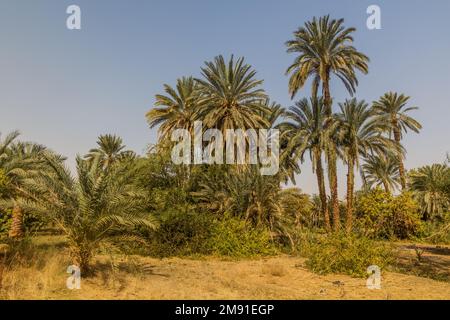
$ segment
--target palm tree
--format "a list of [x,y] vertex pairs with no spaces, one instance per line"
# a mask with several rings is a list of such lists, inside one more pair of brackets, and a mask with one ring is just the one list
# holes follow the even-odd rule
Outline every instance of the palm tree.
[[[129,162],[112,167],[108,170],[104,170],[99,157],[89,162],[77,157],[77,174],[78,178],[74,178],[65,166],[53,156],[46,156],[47,165],[52,169],[31,178],[25,178],[23,184],[23,196],[15,200],[21,207],[39,214],[47,214],[65,234],[69,241],[71,255],[84,274],[88,273],[94,252],[103,243],[112,243],[124,241],[143,241],[135,232],[136,227],[151,229],[156,228],[156,220],[144,212],[146,204],[145,192],[137,189],[134,183],[135,173]],[[7,207],[12,205],[10,201],[2,201],[2,206]]]
[[[354,48],[351,44],[353,40],[352,33],[357,29],[343,27],[344,19],[334,20],[327,15],[318,19],[314,17],[312,21],[307,22],[294,33],[294,39],[286,42],[287,51],[299,54],[288,68],[285,74],[290,74],[289,89],[292,99],[305,84],[308,79],[312,77],[312,96],[316,97],[321,85],[327,117],[332,117],[332,100],[330,90],[330,81],[332,74],[341,80],[350,94],[354,93],[358,84],[356,69],[365,74],[368,72],[368,57]],[[336,164],[337,158],[335,148],[331,147],[327,153],[328,165],[328,176],[330,184],[334,226],[335,230],[339,230],[339,207]]]
[[220,215],[227,214],[243,217],[250,223],[256,226],[261,225],[269,227],[272,231],[282,233],[285,227],[283,212],[280,202],[280,181],[278,176],[262,176],[257,165],[249,166],[245,172],[238,170],[227,170],[219,166],[211,167],[208,171],[204,173],[200,182],[198,191],[191,193],[199,203],[200,207]]
[[20,134],[17,130],[6,136],[3,142],[0,138],[0,167],[4,180],[3,192],[7,199],[13,203],[12,210],[12,221],[11,228],[9,232],[9,237],[13,239],[20,239],[24,236],[23,219],[23,209],[15,199],[23,193],[22,186],[25,178],[38,174],[45,169],[42,163],[42,156],[43,152],[47,151],[44,146],[32,143],[24,142],[14,142]]
[[[295,184],[295,174],[300,174],[301,171],[297,161],[293,156],[291,150],[287,150],[288,142],[288,137],[283,137],[282,134],[279,138],[284,140],[280,141],[279,160],[279,167],[280,171],[278,175],[283,182],[286,183],[290,181]],[[280,121],[285,115],[285,109],[279,104],[275,102],[271,102],[270,99],[266,99],[264,103],[264,112],[261,113],[261,117],[266,121],[268,125],[268,129],[280,129]]]
[[232,129],[267,128],[268,124],[261,115],[265,110],[264,104],[267,98],[265,93],[261,86],[264,81],[255,79],[256,71],[252,70],[251,66],[244,63],[244,58],[239,58],[235,63],[233,55],[227,64],[222,55],[214,58],[214,62],[205,62],[206,66],[202,68],[202,74],[204,79],[196,79],[201,93],[200,106],[200,117],[208,128],[216,128],[225,132],[226,129]]
[[309,151],[310,158],[313,166],[313,170],[316,174],[321,205],[321,213],[323,217],[326,229],[330,229],[330,222],[325,185],[322,161],[322,153],[324,149],[329,142],[329,131],[334,127],[326,124],[328,120],[325,111],[325,106],[322,98],[312,98],[309,100],[304,98],[291,107],[285,114],[287,121],[280,124],[281,134],[282,138],[289,141],[286,149],[292,153],[295,159],[300,159],[303,161],[304,152]]
[[[373,105],[381,121],[388,123],[389,127],[388,131],[390,135],[393,134],[395,140],[400,147],[403,132],[407,132],[408,129],[418,133],[422,127],[420,123],[413,118],[407,115],[408,112],[419,108],[415,107],[405,107],[410,97],[393,92],[390,92],[383,95],[379,100],[374,102]],[[398,157],[400,180],[402,189],[406,189],[406,176],[403,161],[404,154],[401,149],[398,149],[397,159]]]
[[364,100],[358,101],[354,98],[339,104],[340,112],[336,115],[340,126],[339,131],[339,141],[340,147],[343,151],[342,156],[348,167],[347,179],[346,228],[348,233],[352,230],[353,214],[354,186],[354,169],[359,167],[359,156],[366,157],[375,153],[379,154],[388,152],[388,150],[394,148],[395,142],[381,135],[385,127],[378,118],[374,118],[374,112]]
[[299,89],[301,89],[309,78],[313,79],[312,95],[315,97],[321,84],[326,107],[329,108],[328,113],[331,114],[331,96],[329,87],[330,81],[330,76],[333,74],[343,82],[350,94],[354,93],[358,84],[355,68],[365,74],[368,72],[368,57],[354,48],[351,44],[353,41],[352,33],[357,30],[354,28],[345,28],[343,24],[345,19],[333,20],[328,15],[317,19],[315,16],[312,21],[306,22],[305,25],[294,32],[294,39],[286,42],[288,52],[300,53],[286,71],[286,73],[291,75],[289,82],[289,91],[293,99]]
[[425,221],[436,215],[442,215],[443,211],[448,207],[449,201],[445,191],[445,186],[450,178],[450,168],[444,164],[432,164],[434,165],[421,167],[416,170],[412,170],[409,174],[410,181],[409,188],[415,193],[415,197],[421,205]]
[[128,150],[124,150],[126,146],[123,143],[122,139],[115,135],[106,134],[99,136],[97,143],[98,147],[90,150],[88,154],[84,157],[89,161],[92,161],[98,158],[102,167],[106,169],[114,164],[119,161],[127,159],[133,159],[135,156],[135,152]]
[[389,154],[385,155],[370,155],[364,159],[364,163],[362,166],[361,174],[364,185],[368,188],[383,186],[386,192],[390,193],[397,188],[400,184],[399,168],[399,164],[397,158]]
[[198,117],[198,101],[199,97],[198,86],[192,77],[183,77],[177,80],[176,88],[173,88],[165,83],[164,88],[167,95],[158,94],[156,97],[155,108],[149,111],[146,116],[149,124],[151,128],[160,125],[159,130],[159,140],[170,140],[170,136],[173,130],[178,129],[185,129],[192,133],[194,126],[194,122]]

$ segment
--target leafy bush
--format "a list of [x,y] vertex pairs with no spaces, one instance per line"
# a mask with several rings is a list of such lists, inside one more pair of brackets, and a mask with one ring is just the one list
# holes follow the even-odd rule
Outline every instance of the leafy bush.
[[271,239],[269,230],[262,227],[254,227],[250,225],[244,220],[232,217],[226,217],[215,223],[210,245],[213,254],[225,256],[242,257],[247,257],[261,255],[268,255],[276,253],[275,247]]
[[393,196],[389,193],[383,191],[379,189],[374,189],[360,196],[357,202],[356,210],[358,219],[357,223],[361,234],[368,237],[377,238],[389,238],[396,237],[400,239],[406,239],[419,233],[421,229],[421,224],[419,212],[419,207],[412,197],[410,193],[403,193],[398,196]]
[[184,256],[196,254],[207,254],[212,250],[209,246],[209,239],[211,238],[214,225],[214,221],[209,215],[192,213],[169,212],[162,215],[159,229],[150,236],[150,254],[161,257],[170,256]]
[[206,255],[213,254],[222,256],[243,257],[271,254],[275,252],[275,248],[272,243],[269,231],[263,228],[256,228],[250,225],[240,218],[226,216],[219,219],[211,214],[199,213],[188,213],[170,212],[162,215],[159,229],[150,236],[150,254],[161,257],[174,256]]
[[367,268],[371,265],[377,265],[382,270],[393,261],[392,249],[386,245],[378,243],[368,238],[345,234],[337,234],[315,239],[316,242],[310,243],[306,254],[307,258],[306,265],[312,271],[320,274],[341,273],[357,277],[367,277]]

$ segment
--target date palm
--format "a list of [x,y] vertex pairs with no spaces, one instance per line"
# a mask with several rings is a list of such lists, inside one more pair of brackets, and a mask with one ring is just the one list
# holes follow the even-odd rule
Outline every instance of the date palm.
[[[286,42],[288,52],[298,54],[293,63],[288,67],[286,74],[290,75],[289,84],[289,91],[293,99],[299,89],[303,88],[308,79],[312,79],[312,93],[313,97],[317,96],[318,91],[321,86],[327,116],[332,117],[332,99],[330,89],[330,81],[332,75],[336,76],[344,85],[350,94],[354,93],[358,84],[356,69],[365,74],[368,72],[368,64],[369,58],[352,46],[353,39],[352,34],[357,29],[344,27],[344,19],[335,20],[326,15],[318,19],[315,17],[293,33],[295,38]],[[328,174],[330,183],[334,228],[339,230],[339,208],[336,161],[337,157],[335,148],[331,147],[327,153],[328,165]]]
[[264,226],[270,229],[274,233],[287,238],[293,245],[289,227],[292,221],[288,221],[289,217],[283,214],[283,209],[280,203],[281,188],[280,187],[280,180],[278,176],[262,176],[258,166],[252,165],[244,172],[237,170],[225,170],[218,166],[205,173],[204,174],[199,185],[199,190],[192,193],[194,197],[199,203],[200,206],[212,212],[220,214],[229,214],[244,218],[248,222],[255,226]]
[[6,136],[2,141],[0,138],[0,167],[4,181],[3,192],[3,197],[9,200],[13,205],[11,206],[12,212],[12,223],[9,233],[9,237],[13,239],[20,239],[24,236],[23,219],[24,210],[16,200],[23,192],[23,186],[24,178],[39,174],[39,172],[45,169],[42,162],[42,155],[46,148],[38,144],[16,141],[20,134],[17,130]]
[[441,215],[448,206],[450,200],[447,196],[444,188],[450,179],[450,168],[445,164],[434,164],[430,166],[426,166],[413,170],[409,174],[409,188],[415,193],[415,197],[421,205],[425,220],[426,220],[437,215]]
[[261,86],[264,81],[255,79],[256,71],[252,70],[251,66],[244,62],[244,58],[240,58],[235,61],[233,55],[227,63],[222,56],[217,56],[213,61],[205,63],[205,67],[201,68],[203,79],[196,79],[201,93],[200,106],[200,117],[204,122],[205,126],[209,128],[216,128],[225,132],[226,129],[234,129],[267,128],[269,124],[261,115],[265,110],[265,102],[267,97]]
[[322,98],[312,98],[309,100],[305,98],[295,103],[285,114],[286,121],[280,124],[281,134],[282,139],[288,141],[287,150],[292,153],[294,159],[303,161],[304,153],[308,150],[313,167],[313,172],[315,172],[317,179],[320,201],[321,199],[321,213],[323,217],[326,229],[330,229],[330,222],[322,161],[322,154],[324,149],[329,142],[329,132],[335,127],[325,124],[328,120],[325,110],[325,106]]
[[371,155],[365,158],[361,169],[361,174],[364,185],[368,188],[383,186],[386,192],[390,193],[394,190],[397,189],[400,184],[399,168],[399,164],[397,158],[391,155],[387,154],[388,155]]
[[343,158],[348,168],[347,178],[346,229],[348,233],[352,230],[353,216],[354,186],[354,170],[359,167],[359,157],[365,157],[375,154],[387,153],[391,149],[395,148],[395,142],[383,136],[382,134],[386,126],[379,119],[374,117],[374,111],[364,100],[359,101],[354,98],[339,104],[340,111],[336,116],[339,122],[339,142]]
[[183,77],[177,80],[176,89],[166,84],[164,86],[165,95],[160,94],[156,95],[155,108],[149,111],[146,116],[149,124],[151,128],[160,125],[159,129],[158,129],[160,141],[164,140],[169,141],[172,132],[176,129],[185,129],[192,133],[193,132],[194,122],[198,116],[198,86],[192,77]]
[[[422,127],[418,121],[408,115],[408,112],[419,108],[415,107],[406,107],[409,97],[395,92],[390,92],[383,95],[379,100],[374,102],[373,106],[380,120],[386,122],[389,126],[388,131],[390,135],[393,134],[395,140],[399,146],[402,138],[403,133],[407,133],[408,129],[418,133]],[[405,189],[406,185],[406,175],[403,161],[404,155],[401,149],[399,149],[397,155],[398,160],[401,185],[402,189]]]
[[94,159],[98,159],[103,168],[107,168],[111,166],[117,162],[127,159],[134,158],[135,156],[134,152],[129,150],[125,150],[126,147],[123,143],[123,139],[115,135],[107,134],[99,136],[97,143],[98,147],[90,150],[88,154],[84,158],[92,162]]
[[[301,171],[297,161],[293,156],[291,151],[287,150],[288,142],[288,138],[280,136],[279,138],[285,141],[280,141],[279,160],[279,166],[280,172],[279,174],[280,180],[286,183],[290,181],[295,184],[295,174],[300,174]],[[279,130],[280,121],[285,115],[285,109],[279,104],[275,102],[271,102],[268,98],[264,103],[265,109],[261,115],[265,120],[268,124],[268,129],[274,129]]]
[[[21,197],[15,200],[21,207],[34,212],[48,215],[65,234],[68,238],[71,255],[83,273],[89,272],[93,255],[98,247],[103,243],[112,243],[123,241],[142,241],[135,231],[137,227],[152,229],[156,228],[156,220],[149,215],[145,213],[146,201],[144,192],[134,185],[135,173],[129,162],[110,167],[110,170],[104,170],[99,157],[90,161],[77,157],[77,178],[73,177],[69,169],[65,167],[61,161],[52,156],[46,156],[47,166],[52,169],[32,177],[24,177],[22,187],[24,191]],[[2,206],[11,206],[11,201],[2,201]]]

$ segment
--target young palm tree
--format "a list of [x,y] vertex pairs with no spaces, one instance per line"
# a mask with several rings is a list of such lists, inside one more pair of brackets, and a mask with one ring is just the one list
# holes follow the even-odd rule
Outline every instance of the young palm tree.
[[[51,170],[30,178],[25,177],[23,183],[23,196],[15,200],[21,207],[39,214],[46,214],[58,225],[68,238],[72,257],[83,273],[90,272],[90,263],[95,250],[103,243],[114,243],[114,241],[143,241],[135,232],[136,227],[154,229],[156,225],[154,218],[143,211],[146,205],[144,192],[137,190],[134,183],[135,173],[128,163],[111,167],[110,170],[104,170],[99,157],[90,162],[77,157],[77,179],[72,176],[69,170],[57,159],[53,156],[46,156],[46,161]],[[11,201],[2,201],[2,206],[11,206]]]
[[386,192],[390,193],[394,190],[397,189],[400,184],[399,168],[399,164],[397,158],[389,154],[385,155],[379,154],[381,155],[371,155],[365,158],[364,161],[365,163],[362,165],[361,176],[365,186],[368,188],[383,186]]
[[198,100],[199,98],[198,85],[192,77],[183,77],[177,80],[176,88],[173,88],[165,83],[164,88],[167,95],[158,94],[156,97],[155,108],[149,111],[146,116],[149,124],[151,128],[160,125],[158,130],[159,134],[159,141],[163,140],[170,141],[170,137],[173,130],[178,129],[185,129],[192,133],[194,126],[194,122],[198,117]]
[[278,176],[262,176],[257,165],[252,165],[244,172],[237,170],[225,170],[219,167],[212,168],[204,174],[199,185],[199,190],[192,193],[202,207],[215,213],[222,214],[231,214],[237,216],[241,216],[254,225],[263,225],[268,227],[273,231],[279,231],[283,229],[283,220],[282,209],[279,201],[280,181]]
[[339,122],[340,147],[343,151],[342,156],[348,167],[347,179],[346,228],[347,232],[352,231],[353,215],[354,185],[354,169],[359,167],[359,156],[366,157],[375,153],[379,154],[388,152],[388,150],[395,147],[395,142],[381,135],[386,126],[374,117],[374,112],[365,101],[357,101],[355,98],[339,104],[340,112],[336,115]]
[[[344,28],[344,19],[334,20],[327,15],[318,19],[314,17],[312,21],[307,22],[294,33],[294,39],[286,42],[287,52],[299,54],[285,72],[291,75],[289,81],[289,91],[292,97],[303,87],[308,79],[312,78],[312,96],[316,96],[321,85],[327,117],[332,117],[332,101],[330,89],[330,81],[332,74],[342,81],[350,94],[354,93],[358,84],[356,69],[365,74],[368,72],[368,57],[355,49],[352,45],[353,39],[352,34],[356,28]],[[330,183],[334,228],[339,230],[339,207],[336,164],[337,158],[335,148],[330,147],[327,154],[328,164],[328,174]]]
[[410,180],[409,187],[415,194],[416,198],[421,205],[425,220],[426,220],[437,215],[441,215],[448,206],[450,200],[448,198],[444,189],[445,184],[450,180],[450,168],[444,164],[434,164],[430,166],[425,166],[411,171],[409,175]]
[[9,237],[13,239],[20,239],[24,236],[23,219],[23,209],[15,199],[23,193],[23,182],[25,177],[36,175],[41,171],[45,169],[42,162],[42,153],[47,150],[41,145],[31,143],[15,142],[19,135],[19,132],[15,131],[6,136],[3,142],[0,138],[0,168],[4,177],[3,195],[12,203],[12,224],[9,233]]
[[[403,132],[407,132],[408,129],[418,133],[422,127],[420,123],[413,118],[407,115],[408,112],[419,108],[415,107],[406,107],[409,97],[402,94],[398,94],[394,92],[390,92],[383,95],[379,100],[374,102],[373,105],[381,121],[389,124],[389,128],[388,130],[389,134],[393,134],[395,140],[399,147],[401,141]],[[406,175],[403,160],[404,154],[400,148],[397,155],[399,166],[399,171],[402,190],[406,188]]]
[[251,66],[244,63],[244,58],[240,58],[235,62],[233,55],[227,64],[222,56],[218,56],[211,62],[205,62],[206,66],[200,70],[202,70],[203,79],[196,79],[201,92],[200,106],[200,117],[208,128],[216,128],[224,132],[227,129],[267,128],[268,124],[261,115],[265,110],[264,102],[266,101],[267,97],[261,86],[264,81],[255,79],[256,71],[252,70]]
[[106,135],[100,135],[97,142],[98,148],[92,149],[89,152],[85,157],[88,161],[93,161],[94,159],[98,159],[103,168],[107,168],[111,166],[117,162],[127,159],[131,159],[135,157],[135,152],[128,150],[124,150],[126,146],[123,143],[122,138],[115,135],[106,134]]
[[322,98],[312,98],[309,100],[304,98],[291,107],[285,114],[287,121],[280,124],[281,134],[282,138],[288,141],[288,145],[286,149],[292,153],[294,159],[300,159],[303,161],[304,152],[308,150],[313,166],[313,170],[316,174],[321,205],[321,213],[324,220],[325,226],[328,230],[331,229],[327,200],[322,160],[322,154],[323,150],[329,142],[329,131],[334,127],[325,125],[328,120],[325,111],[325,106]]

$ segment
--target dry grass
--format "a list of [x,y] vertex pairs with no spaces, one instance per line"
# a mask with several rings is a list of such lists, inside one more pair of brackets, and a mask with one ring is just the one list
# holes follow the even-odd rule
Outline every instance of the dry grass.
[[158,259],[143,257],[113,257],[102,255],[97,257],[95,276],[82,280],[80,290],[70,290],[66,288],[67,267],[70,263],[60,238],[41,238],[35,243],[39,248],[39,254],[33,255],[28,263],[21,262],[20,266],[5,270],[2,288],[0,294],[1,299],[450,299],[450,283],[409,275],[387,272],[383,274],[382,290],[370,290],[366,288],[366,280],[353,278],[342,275],[334,275],[322,276],[314,274],[305,269],[303,258],[283,256],[262,259],[232,261],[215,258],[206,258],[199,260],[174,258]]

